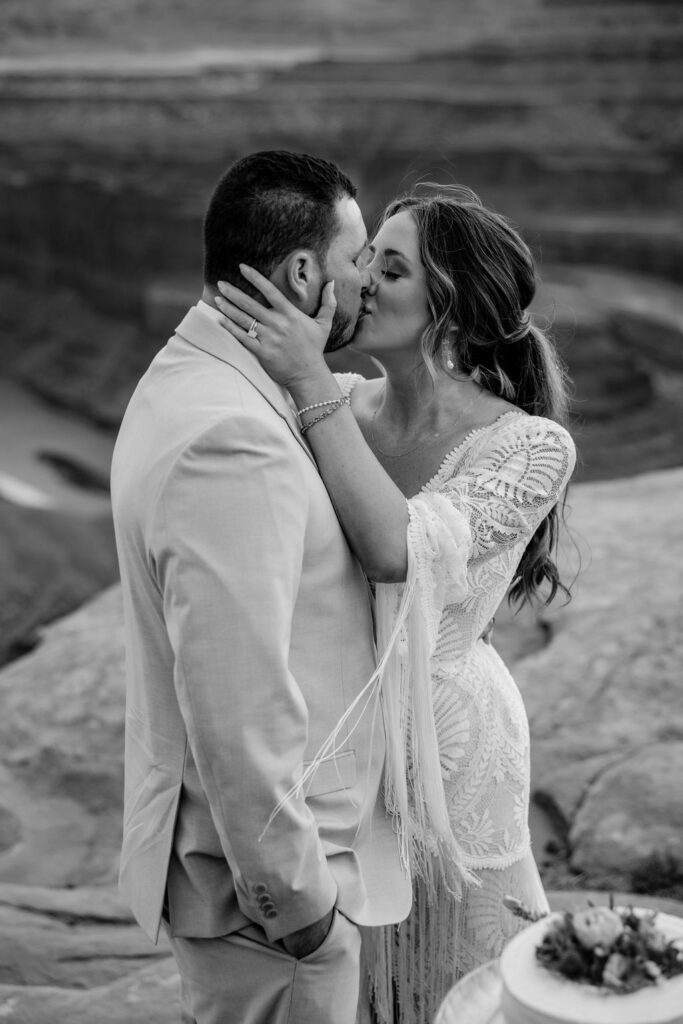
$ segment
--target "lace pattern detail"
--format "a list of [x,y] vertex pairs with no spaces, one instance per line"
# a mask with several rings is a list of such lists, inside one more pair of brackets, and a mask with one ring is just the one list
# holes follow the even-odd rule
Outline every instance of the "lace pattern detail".
[[334,373],[334,376],[339,386],[343,396],[351,394],[357,384],[361,382],[365,379],[359,374],[351,372],[347,372],[345,373]]
[[464,599],[467,593],[467,566],[472,547],[472,539],[467,519],[447,499],[437,493],[422,498],[418,497],[409,502],[408,544],[416,564],[416,573],[420,582],[419,593],[425,625],[428,631],[430,649],[434,648],[438,637],[441,615],[445,602],[446,590],[451,600]]
[[[398,655],[404,672],[409,670],[412,646],[422,646],[430,652],[427,678],[419,679],[415,664],[409,686],[414,701],[417,689],[430,689],[440,769],[451,826],[461,857],[463,869],[505,868],[528,851],[529,747],[528,722],[519,691],[496,651],[478,640],[491,616],[505,596],[529,539],[559,498],[573,468],[575,450],[567,432],[552,421],[513,411],[470,437],[447,457],[438,473],[409,504],[408,546],[415,572],[414,589],[422,614],[401,623]],[[388,635],[395,624],[405,587],[394,584],[377,586],[378,615]],[[410,715],[404,738],[412,764],[412,747],[424,748],[423,737],[414,735],[415,722]]]

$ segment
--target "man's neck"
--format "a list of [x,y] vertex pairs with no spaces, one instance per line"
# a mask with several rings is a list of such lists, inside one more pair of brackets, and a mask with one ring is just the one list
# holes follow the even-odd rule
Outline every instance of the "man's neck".
[[204,284],[201,296],[201,300],[213,308],[216,308],[214,300],[216,296],[220,296],[220,293],[215,286],[208,284]]

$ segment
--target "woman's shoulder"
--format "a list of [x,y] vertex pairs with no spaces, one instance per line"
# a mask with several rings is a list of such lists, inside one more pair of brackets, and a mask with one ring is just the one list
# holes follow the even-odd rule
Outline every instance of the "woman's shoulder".
[[510,405],[503,411],[492,425],[500,425],[501,429],[508,429],[520,434],[526,434],[531,437],[543,435],[545,433],[571,440],[571,436],[567,428],[555,420],[545,416],[531,414],[516,406]]
[[519,412],[519,415],[507,417],[507,421],[504,425],[504,431],[525,440],[531,446],[537,447],[560,448],[573,454],[575,450],[574,442],[570,433],[563,425],[547,417]]
[[481,443],[475,455],[475,463],[489,465],[493,463],[512,467],[517,465],[523,474],[538,472],[567,481],[573,470],[576,460],[575,445],[570,433],[564,426],[549,418],[530,414],[518,410],[503,415],[481,439]]

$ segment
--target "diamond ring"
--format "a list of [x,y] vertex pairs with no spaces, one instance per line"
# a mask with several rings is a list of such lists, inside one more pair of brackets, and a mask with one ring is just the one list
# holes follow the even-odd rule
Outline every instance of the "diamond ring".
[[252,338],[257,338],[257,330],[259,325],[257,320],[253,319],[251,323],[247,332],[247,335]]

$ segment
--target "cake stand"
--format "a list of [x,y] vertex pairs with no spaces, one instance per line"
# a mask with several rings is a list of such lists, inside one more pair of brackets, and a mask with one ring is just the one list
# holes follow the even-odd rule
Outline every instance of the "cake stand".
[[448,993],[440,1006],[433,1024],[504,1024],[500,1007],[502,988],[502,980],[500,972],[500,960],[496,959],[482,965],[462,978]]

